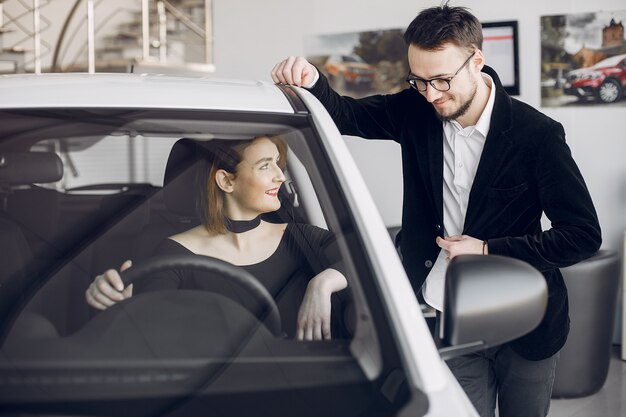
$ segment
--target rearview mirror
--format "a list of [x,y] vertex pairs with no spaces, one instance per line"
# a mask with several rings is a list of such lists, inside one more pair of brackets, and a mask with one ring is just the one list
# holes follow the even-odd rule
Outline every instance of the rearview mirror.
[[531,331],[542,321],[547,305],[547,285],[543,276],[539,271],[523,261],[498,255],[462,255],[451,260],[447,270],[444,294],[444,310],[441,322],[440,335],[445,347],[439,351],[444,359],[501,344],[517,338]]

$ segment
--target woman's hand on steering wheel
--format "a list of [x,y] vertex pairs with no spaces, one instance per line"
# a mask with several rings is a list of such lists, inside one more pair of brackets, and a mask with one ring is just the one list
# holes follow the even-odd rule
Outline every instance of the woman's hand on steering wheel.
[[[88,304],[93,307],[100,310],[104,310],[111,306],[132,296],[133,287],[132,283],[125,287],[118,271],[114,269],[110,269],[102,274],[97,276],[89,286],[85,293],[85,297]],[[120,272],[127,270],[132,266],[132,261],[128,260],[120,266]]]

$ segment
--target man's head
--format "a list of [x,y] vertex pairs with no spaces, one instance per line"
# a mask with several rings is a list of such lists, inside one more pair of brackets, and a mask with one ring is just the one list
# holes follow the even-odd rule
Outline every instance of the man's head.
[[444,5],[427,9],[419,13],[405,32],[405,39],[409,45],[408,58],[411,70],[407,78],[410,85],[421,93],[433,106],[438,115],[444,119],[457,120],[463,125],[475,123],[486,103],[489,91],[482,79],[481,71],[484,65],[484,57],[481,50],[482,44],[482,27],[479,21],[463,7],[451,7]]

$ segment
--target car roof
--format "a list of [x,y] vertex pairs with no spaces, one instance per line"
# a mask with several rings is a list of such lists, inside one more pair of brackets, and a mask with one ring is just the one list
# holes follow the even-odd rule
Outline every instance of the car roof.
[[48,73],[46,74],[32,74],[4,75],[0,76],[0,109],[51,108],[132,108],[161,109],[202,109],[244,111],[278,113],[294,113],[293,107],[283,92],[270,82],[172,75],[148,74],[101,73],[94,74],[78,73]]

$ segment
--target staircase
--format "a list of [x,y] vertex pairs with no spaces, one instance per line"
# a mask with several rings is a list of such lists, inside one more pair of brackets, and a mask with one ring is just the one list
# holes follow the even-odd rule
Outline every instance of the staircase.
[[167,72],[180,73],[199,72],[203,73],[215,71],[207,44],[212,40],[206,35],[209,25],[205,25],[205,7],[210,7],[210,0],[150,1],[152,7],[147,10],[140,10],[133,14],[132,20],[118,25],[114,35],[103,37],[96,51],[96,71],[118,72],[131,70],[137,72]]
[[[46,10],[44,6],[60,7],[69,0],[0,0],[0,72],[41,72],[41,59],[54,49],[54,56],[47,70],[57,72],[128,72],[205,73],[215,71],[212,62],[212,0],[117,0],[81,0],[75,0],[74,7],[61,22],[51,22],[45,19]],[[40,32],[53,25],[62,28],[57,45],[52,47],[39,39],[47,37]],[[3,40],[6,33],[11,33],[11,39],[23,38],[9,46]],[[8,4],[13,7],[10,15],[3,6]],[[32,50],[25,49],[23,44],[34,45]],[[20,9],[19,13],[13,10]]]
[[[29,9],[28,6],[23,4],[25,11],[15,16],[7,14],[4,9],[6,0],[0,0],[0,73],[23,73],[27,64],[26,57],[26,53],[30,52],[21,44],[26,40],[33,36],[33,31],[24,26],[22,22],[23,17],[32,12],[32,8]],[[10,43],[6,41],[7,37],[18,31],[26,35],[19,40]],[[41,29],[41,19],[33,20],[33,28],[36,24]],[[46,29],[49,23],[46,19],[45,24]],[[35,63],[36,68],[39,62]]]

